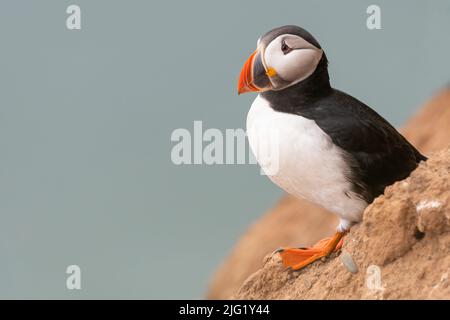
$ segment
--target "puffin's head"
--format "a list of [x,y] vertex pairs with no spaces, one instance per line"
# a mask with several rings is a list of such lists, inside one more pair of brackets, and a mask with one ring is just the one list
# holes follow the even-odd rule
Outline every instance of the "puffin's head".
[[238,83],[238,94],[252,91],[259,92],[271,90],[278,91],[300,82],[312,75],[322,59],[326,63],[326,58],[322,49],[319,44],[311,34],[305,30],[297,26],[288,25],[271,30],[258,39],[257,48],[250,56],[243,66]]

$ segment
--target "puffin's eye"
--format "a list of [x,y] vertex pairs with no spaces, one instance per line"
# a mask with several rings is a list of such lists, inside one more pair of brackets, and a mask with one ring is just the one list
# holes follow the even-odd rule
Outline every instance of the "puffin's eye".
[[289,47],[283,39],[281,46],[281,49],[282,51],[285,55],[292,51],[292,48]]

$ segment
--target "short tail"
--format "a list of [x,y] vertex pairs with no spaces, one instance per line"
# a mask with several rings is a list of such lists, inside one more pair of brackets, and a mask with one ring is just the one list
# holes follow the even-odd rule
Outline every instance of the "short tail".
[[420,153],[416,148],[415,150],[415,154],[416,162],[419,163],[421,161],[426,161],[428,158]]

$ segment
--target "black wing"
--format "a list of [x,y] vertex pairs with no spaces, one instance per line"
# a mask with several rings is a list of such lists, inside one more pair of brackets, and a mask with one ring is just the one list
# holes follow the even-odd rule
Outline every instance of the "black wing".
[[385,187],[405,178],[415,169],[420,161],[427,159],[413,146],[391,125],[382,117],[373,110],[358,100],[336,89],[332,95],[322,100],[313,108],[301,111],[302,115],[314,120],[324,132],[330,136],[333,142],[345,151],[350,160],[351,172],[349,178],[354,187],[354,191],[370,204],[376,197],[384,192]]

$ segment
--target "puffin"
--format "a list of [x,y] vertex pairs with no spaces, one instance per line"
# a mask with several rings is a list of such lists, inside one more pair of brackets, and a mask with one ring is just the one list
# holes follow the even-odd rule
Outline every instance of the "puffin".
[[327,56],[318,41],[306,30],[293,24],[272,29],[257,40],[257,47],[244,64],[240,73],[237,89],[239,94],[250,92],[258,93],[249,110],[246,123],[249,145],[264,173],[277,185],[293,196],[311,201],[337,215],[340,221],[335,234],[308,248],[283,247],[276,251],[286,267],[297,271],[319,259],[324,259],[342,247],[343,238],[353,225],[362,220],[364,210],[373,200],[384,192],[385,187],[405,178],[426,158],[384,118],[368,106],[352,96],[332,87],[330,81]]

